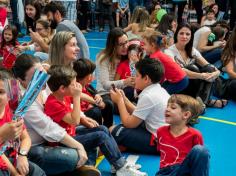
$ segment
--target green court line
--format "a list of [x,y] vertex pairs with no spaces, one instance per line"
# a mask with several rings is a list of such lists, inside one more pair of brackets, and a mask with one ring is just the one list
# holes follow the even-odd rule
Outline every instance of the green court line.
[[236,126],[236,122],[233,122],[219,119],[209,117],[201,116],[199,118],[206,120],[217,122],[227,124]]

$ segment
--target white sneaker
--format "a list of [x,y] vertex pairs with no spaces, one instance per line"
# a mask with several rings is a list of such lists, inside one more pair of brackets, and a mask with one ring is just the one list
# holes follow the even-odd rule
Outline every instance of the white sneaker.
[[128,164],[125,165],[116,172],[116,176],[147,176],[147,173],[143,172],[142,172],[136,169]]
[[[132,167],[137,170],[140,170],[142,166],[139,164],[126,164],[129,165],[131,167]],[[114,166],[112,164],[111,167],[111,173],[114,174],[116,173],[116,170]]]

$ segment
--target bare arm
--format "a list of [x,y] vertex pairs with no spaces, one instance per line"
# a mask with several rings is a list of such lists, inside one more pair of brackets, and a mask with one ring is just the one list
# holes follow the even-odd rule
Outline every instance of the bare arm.
[[122,95],[118,89],[116,89],[116,91],[111,90],[110,93],[112,101],[116,103],[118,107],[122,124],[127,128],[135,128],[141,124],[143,120],[133,115],[132,115],[127,111],[125,103],[123,98]]
[[203,52],[208,51],[221,47],[217,45],[217,46],[212,45],[214,46],[207,46],[208,40],[208,35],[212,32],[210,31],[208,32],[207,32],[201,35],[199,41],[197,48],[200,52]]
[[125,33],[126,32],[133,30],[132,29],[133,23],[129,24],[126,28],[123,29]]
[[234,69],[234,63],[231,59],[230,62],[225,66],[226,70],[226,71],[229,75],[230,78],[235,79],[236,79],[236,73]]
[[72,112],[68,113],[63,117],[63,121],[69,124],[74,125],[78,125],[80,122],[80,112],[81,114],[80,105],[80,98],[82,90],[82,86],[78,83],[76,82],[72,90],[73,100],[73,108]]

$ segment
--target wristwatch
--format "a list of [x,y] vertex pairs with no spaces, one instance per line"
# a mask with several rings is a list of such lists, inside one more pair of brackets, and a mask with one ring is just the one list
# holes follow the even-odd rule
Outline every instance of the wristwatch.
[[26,150],[22,149],[21,148],[18,152],[18,155],[25,156],[27,157],[28,156],[28,152]]

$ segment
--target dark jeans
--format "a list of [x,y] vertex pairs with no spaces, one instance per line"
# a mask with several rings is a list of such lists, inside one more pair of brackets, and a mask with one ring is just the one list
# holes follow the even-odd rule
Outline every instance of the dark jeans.
[[120,145],[126,147],[128,151],[129,150],[135,152],[147,154],[159,154],[156,148],[156,145],[151,145],[152,141],[152,134],[146,130],[144,123],[143,123],[136,128],[126,128],[121,124],[117,126],[113,129],[112,134],[119,146]]
[[71,148],[59,146],[55,147],[51,147],[43,145],[40,145],[36,146],[32,146],[29,152],[29,160],[34,162],[35,163],[45,171],[47,175],[54,175],[63,173],[67,172],[71,172],[74,171],[79,160],[79,158],[78,154],[76,150]]
[[169,94],[179,93],[179,92],[183,90],[188,86],[189,82],[189,80],[187,76],[185,76],[182,80],[176,83],[170,83],[169,81],[165,81],[162,85],[162,87],[166,89]]
[[217,48],[212,50],[204,52],[201,53],[204,58],[210,63],[213,64],[219,60],[221,59],[222,48],[221,50],[221,48]]
[[[212,92],[213,83],[198,79],[189,79],[189,83],[187,87],[179,93],[184,94],[191,96],[195,98],[199,96],[203,101],[204,103],[208,103],[210,96]],[[193,64],[186,67],[185,68],[194,72],[203,73],[211,72],[215,71],[215,68],[210,65],[206,65],[206,66],[201,68],[198,66]]]
[[79,26],[80,30],[86,30],[88,26],[89,13],[91,9],[91,2],[89,1],[82,1],[84,0],[80,1],[81,5],[81,10],[80,8],[81,13],[78,17],[79,21]]
[[17,1],[19,0],[10,0],[10,4],[12,12],[12,17],[13,23],[17,28],[18,32],[22,31],[21,30],[21,25],[19,24],[18,17],[18,10],[17,6],[18,2]]
[[86,151],[90,151],[97,147],[100,147],[100,149],[105,156],[109,163],[113,165],[115,168],[117,170],[124,166],[126,162],[121,153],[118,147],[116,142],[110,133],[108,129],[104,126],[98,126],[100,127],[90,128],[91,129],[85,128],[80,128],[76,130],[77,135],[74,138],[81,143],[84,147]]
[[[28,172],[27,176],[46,176],[46,175],[42,169],[35,164],[29,161],[29,174]],[[9,171],[5,170],[0,170],[0,176],[10,176],[10,175]]]
[[109,99],[104,98],[103,100],[105,104],[105,108],[103,109],[98,108],[100,107],[95,106],[87,111],[83,113],[85,113],[86,117],[87,116],[93,119],[99,123],[101,126],[102,124],[108,128],[112,126],[113,124],[113,112],[114,106],[113,102]]
[[[99,4],[100,17],[99,18],[99,28],[104,28],[105,23],[105,19],[109,20],[108,21],[109,26],[110,30],[114,28],[115,24],[114,26],[114,21],[112,15],[112,5],[108,5],[104,4],[101,2]],[[100,1],[102,0],[98,0]]]
[[234,100],[232,101],[236,101],[236,90],[235,92],[236,88],[236,79],[231,79],[233,80],[228,80],[229,82],[227,85],[225,93],[224,98]]
[[209,176],[209,162],[210,158],[208,150],[203,146],[199,145],[197,145],[192,148],[192,149],[181,164],[178,164],[164,168],[160,169],[156,175],[157,176],[189,176],[187,175],[196,176]]

